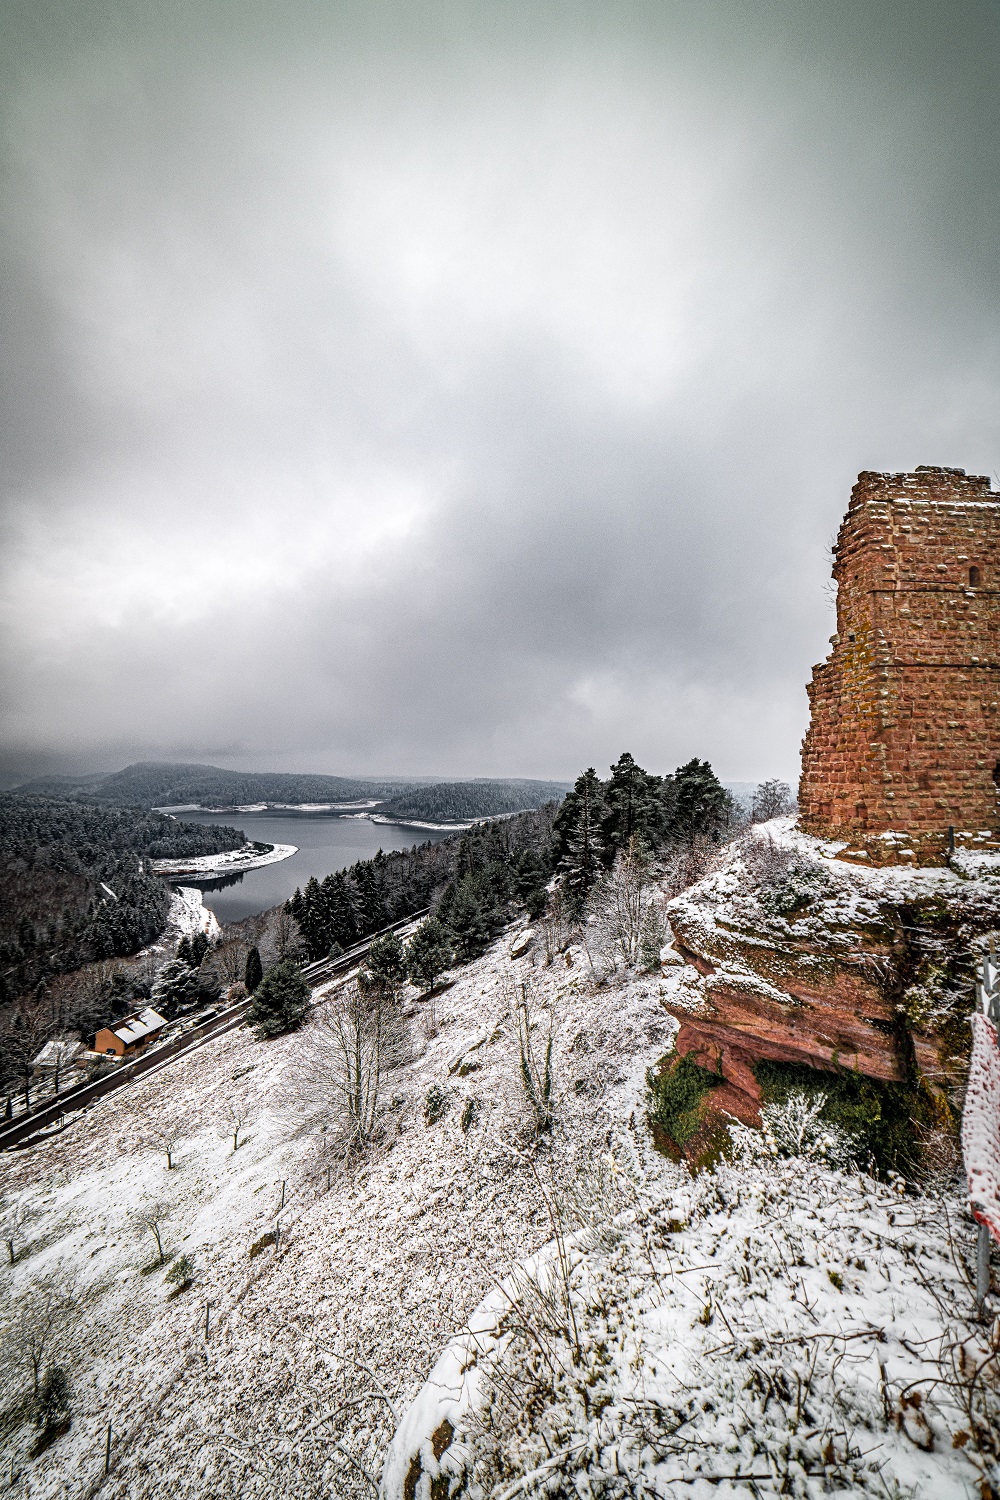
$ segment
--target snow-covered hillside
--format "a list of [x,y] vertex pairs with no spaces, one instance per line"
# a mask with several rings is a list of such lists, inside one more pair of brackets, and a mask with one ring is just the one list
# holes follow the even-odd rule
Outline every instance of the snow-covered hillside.
[[[409,992],[411,1055],[389,1075],[386,1139],[358,1171],[338,1172],[313,1064],[321,1022],[267,1044],[237,1031],[95,1108],[46,1146],[3,1158],[4,1193],[15,1219],[16,1262],[2,1269],[7,1405],[30,1378],[16,1363],[19,1320],[51,1292],[73,1302],[47,1353],[71,1373],[73,1427],[37,1459],[28,1457],[33,1431],[22,1424],[8,1442],[19,1495],[60,1496],[373,1497],[384,1473],[389,1500],[446,1500],[463,1485],[471,1496],[780,1493],[978,1495],[982,1442],[960,1409],[965,1372],[992,1355],[972,1313],[960,1261],[973,1247],[972,1227],[956,1197],[917,1198],[811,1163],[729,1163],[694,1180],[652,1150],[644,1120],[644,1071],[668,1049],[676,1026],[660,1005],[677,978],[623,976],[598,987],[576,947],[545,964],[540,940],[521,954],[513,932],[428,1004]],[[556,1127],[534,1144],[526,1123],[517,1034],[510,1009],[527,983],[541,1038],[555,1006]],[[492,1293],[508,1314],[498,1347],[479,1351],[480,1409],[454,1390],[454,1336]],[[195,1283],[172,1297],[149,1224],[157,1204],[164,1251],[193,1257]],[[444,1350],[447,1380],[425,1384]],[[110,1474],[103,1476],[108,1423],[112,1434]],[[978,1399],[994,1378],[985,1366]]]
[[[34,1497],[82,1493],[102,1476],[107,1425],[112,1424],[112,1471],[101,1491],[109,1496],[162,1496],[165,1474],[175,1495],[300,1495],[372,1493],[358,1465],[376,1475],[397,1414],[416,1392],[442,1346],[504,1270],[552,1234],[523,1138],[516,1030],[507,1018],[512,989],[525,978],[541,1006],[556,1005],[555,1071],[563,1122],[550,1151],[575,1154],[627,1123],[642,1098],[644,1067],[667,1049],[675,1025],[660,1009],[656,978],[594,993],[585,959],[577,949],[536,968],[531,952],[511,960],[510,938],[468,969],[430,1005],[411,998],[413,1059],[390,1075],[389,1137],[359,1173],[327,1178],[322,1112],[303,1086],[316,1026],[267,1044],[237,1031],[120,1095],[118,1108],[95,1108],[49,1145],[2,1159],[5,1197],[30,1209],[15,1266],[3,1268],[7,1331],[39,1288],[72,1279],[76,1315],[53,1348],[73,1379],[73,1428],[39,1459],[28,1461],[29,1429],[21,1428],[13,1456]],[[198,1273],[194,1286],[172,1299],[162,1271],[142,1272],[158,1258],[152,1233],[138,1223],[144,1205],[162,1202],[164,1247],[194,1256]],[[158,1124],[177,1131],[176,1168],[169,1170]],[[253,1244],[278,1231],[278,1242],[250,1258]],[[247,1142],[233,1151],[234,1119],[241,1119]]]

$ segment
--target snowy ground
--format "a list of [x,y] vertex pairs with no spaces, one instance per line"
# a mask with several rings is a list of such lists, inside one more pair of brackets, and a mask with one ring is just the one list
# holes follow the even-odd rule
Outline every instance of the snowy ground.
[[171,860],[163,859],[150,861],[156,874],[165,876],[202,875],[224,875],[238,873],[283,861],[296,853],[299,846],[273,844],[263,853],[251,843],[234,850],[186,859]]
[[[965,1330],[970,1298],[947,1241],[951,1214],[963,1253],[973,1236],[955,1199],[903,1199],[870,1181],[802,1163],[729,1166],[694,1181],[650,1151],[643,1115],[644,1070],[668,1049],[676,1024],[660,1009],[660,993],[674,978],[633,978],[597,988],[580,949],[542,963],[539,945],[513,960],[513,933],[428,1004],[410,996],[412,1054],[390,1076],[387,1138],[359,1171],[339,1174],[324,1151],[326,1114],[306,1081],[320,1023],[266,1044],[239,1030],[93,1110],[45,1147],[0,1161],[7,1202],[29,1208],[14,1266],[2,1268],[8,1406],[24,1382],[9,1335],[45,1285],[71,1281],[76,1318],[57,1332],[51,1352],[72,1374],[73,1427],[34,1461],[27,1425],[8,1436],[0,1473],[13,1458],[17,1496],[204,1497],[373,1497],[395,1428],[457,1330],[512,1271],[525,1330],[555,1316],[554,1330],[507,1373],[509,1342],[484,1353],[494,1430],[479,1417],[443,1448],[436,1415],[408,1500],[446,1500],[434,1466],[466,1457],[468,1482],[500,1497],[536,1493],[532,1469],[554,1495],[641,1494],[714,1496],[779,1492],[764,1476],[788,1473],[786,1494],[978,1495],[976,1448],[939,1381],[943,1334]],[[546,1005],[556,1006],[557,1129],[531,1146],[509,1005],[526,982],[544,1036]],[[578,1349],[568,1359],[556,1317],[516,1269],[536,1252],[551,1266],[553,1233],[568,1250]],[[161,1201],[165,1249],[195,1258],[196,1283],[172,1299],[141,1209]],[[107,1422],[113,1435],[111,1475],[102,1480]],[[437,1410],[424,1389],[415,1428]],[[163,1149],[174,1124],[178,1137],[173,1171]],[[591,1232],[565,1240],[582,1216]],[[968,1359],[982,1352],[971,1330]]]
[[383,1500],[421,1500],[460,1492],[470,1500],[518,1495],[692,1497],[766,1494],[934,1497],[938,1500],[989,1494],[998,1477],[996,1330],[972,1321],[973,1295],[961,1256],[972,1244],[964,1219],[941,1197],[907,1197],[869,1180],[798,1160],[723,1165],[691,1182],[622,1151],[613,1193],[620,1211],[594,1230],[566,1234],[510,1277],[470,1319],[470,1331],[449,1345],[399,1427],[384,1468]]
[[[443,1344],[478,1302],[497,1274],[550,1237],[543,1201],[523,1150],[516,1039],[507,1017],[510,992],[521,976],[557,1008],[556,1074],[566,1132],[552,1149],[602,1138],[627,1120],[641,1096],[644,1067],[668,1047],[675,1024],[660,1011],[656,978],[593,993],[584,956],[574,949],[550,967],[509,958],[509,940],[469,967],[433,1003],[412,1002],[413,1057],[390,1076],[392,1133],[360,1173],[327,1179],[321,1118],[298,1084],[311,1047],[312,1029],[264,1045],[237,1031],[119,1096],[120,1105],[94,1108],[44,1148],[2,1158],[5,1197],[30,1208],[15,1266],[4,1268],[3,1318],[12,1320],[48,1280],[73,1277],[79,1317],[54,1353],[72,1372],[73,1428],[38,1460],[27,1460],[32,1431],[23,1426],[11,1441],[15,1466],[34,1497],[83,1494],[102,1469],[107,1422],[112,1422],[114,1469],[102,1492],[110,1496],[160,1496],[168,1473],[173,1494],[271,1495],[277,1468],[283,1495],[372,1492],[353,1463],[378,1467],[400,1407],[415,1393]],[[195,1256],[198,1281],[171,1301],[163,1271],[143,1272],[157,1258],[153,1236],[136,1221],[144,1203],[165,1202],[164,1245]],[[360,1364],[374,1371],[390,1399],[346,1408],[332,1443],[322,1415],[354,1399]],[[154,1124],[173,1122],[182,1134],[171,1171]],[[424,1110],[432,1086],[443,1094],[447,1112],[427,1125]],[[279,1243],[250,1259],[250,1247],[281,1220]],[[233,1151],[233,1102],[249,1139]],[[205,1304],[211,1304],[209,1337],[204,1339]]]

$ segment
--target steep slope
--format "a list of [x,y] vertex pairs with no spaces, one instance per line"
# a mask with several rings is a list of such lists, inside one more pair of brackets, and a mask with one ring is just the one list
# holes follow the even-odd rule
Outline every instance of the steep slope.
[[[536,968],[529,953],[512,961],[505,942],[474,964],[430,1006],[413,999],[413,1057],[390,1075],[389,1133],[382,1149],[357,1173],[327,1180],[323,1125],[330,1119],[306,1079],[319,1026],[266,1045],[239,1032],[129,1091],[115,1115],[96,1110],[37,1153],[3,1160],[6,1195],[33,1208],[21,1257],[3,1273],[6,1289],[28,1302],[43,1278],[73,1273],[78,1314],[58,1353],[72,1373],[74,1420],[70,1432],[38,1460],[28,1462],[26,1429],[15,1437],[15,1457],[36,1496],[57,1495],[67,1476],[101,1478],[108,1420],[112,1425],[113,1471],[100,1492],[114,1496],[175,1495],[361,1495],[372,1489],[356,1465],[376,1473],[398,1409],[415,1393],[443,1343],[502,1271],[551,1235],[537,1172],[595,1149],[634,1114],[646,1065],[665,1050],[675,1026],[662,1012],[657,979],[594,992],[579,950]],[[540,1008],[556,1006],[555,1068],[562,1124],[536,1157],[527,1147],[516,1035],[508,1007],[523,980]],[[136,1205],[166,1200],[165,1245],[193,1255],[199,1270],[195,1285],[172,1301],[161,1271],[139,1274],[156,1256],[152,1235],[137,1224]],[[183,1136],[172,1172],[154,1138],[153,1123],[173,1120]],[[250,1247],[280,1223],[279,1242],[250,1259]],[[231,1131],[237,1114],[249,1141],[233,1152]],[[15,1317],[15,1298],[6,1296],[5,1317]],[[25,1376],[8,1372],[8,1391]]]

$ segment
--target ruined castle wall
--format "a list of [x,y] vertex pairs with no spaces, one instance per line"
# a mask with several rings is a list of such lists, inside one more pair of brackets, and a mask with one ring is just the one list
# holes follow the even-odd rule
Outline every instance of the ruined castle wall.
[[837,630],[828,660],[815,668],[810,688],[811,722],[804,742],[800,803],[803,826],[812,833],[845,837],[862,843],[891,829],[908,836],[921,859],[942,851],[948,828],[995,836],[1000,829],[997,780],[1000,746],[1000,497],[992,494],[988,477],[941,469],[919,469],[913,474],[861,474],[835,548],[834,576],[838,585]]

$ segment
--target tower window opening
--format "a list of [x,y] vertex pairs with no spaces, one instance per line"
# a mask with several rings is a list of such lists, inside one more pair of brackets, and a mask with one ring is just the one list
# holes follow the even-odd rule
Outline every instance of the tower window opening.
[[975,587],[979,586],[981,579],[980,569],[974,565],[969,568],[969,582],[970,586]]
[[996,786],[1000,789],[1000,760],[998,760],[995,765],[992,775],[992,778]]

